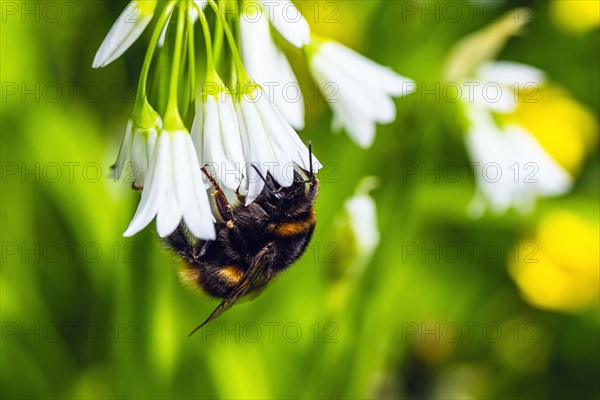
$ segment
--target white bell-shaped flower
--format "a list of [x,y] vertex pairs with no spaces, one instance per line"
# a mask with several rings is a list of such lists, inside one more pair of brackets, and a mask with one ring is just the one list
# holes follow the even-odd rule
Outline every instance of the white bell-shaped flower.
[[208,165],[208,169],[213,177],[224,184],[229,189],[236,190],[240,187],[245,163],[239,128],[231,94],[224,90],[214,94],[203,94],[197,104],[197,110],[191,132],[199,157],[203,165]]
[[189,133],[182,129],[170,131],[164,129],[159,132],[157,141],[144,186],[140,203],[132,220],[123,236],[131,236],[143,229],[156,217],[156,223],[157,231],[160,237],[165,237],[171,234],[183,220],[192,235],[200,239],[211,240],[215,239],[216,235],[206,187],[202,177],[200,167],[195,149]]
[[[246,204],[252,203],[261,192],[264,186],[264,182],[251,165],[255,166],[264,177],[269,173],[282,187],[289,187],[293,182],[295,165],[307,171],[310,170],[308,147],[299,139],[298,135],[268,98],[263,89],[254,83],[253,89],[236,99],[236,110],[241,134],[246,166],[245,181],[242,188],[247,189]],[[313,156],[313,172],[321,168],[321,164]]]
[[241,48],[244,65],[251,77],[265,89],[270,99],[277,107],[286,120],[296,129],[304,129],[304,102],[298,81],[286,57],[273,41],[270,30],[269,22],[265,14],[260,9],[249,8],[247,12],[241,16],[240,25]]
[[93,68],[100,68],[106,66],[119,57],[136,41],[152,20],[157,3],[157,1],[140,1],[132,0],[126,7],[114,23],[101,45],[96,54],[93,63]]
[[377,123],[390,123],[396,118],[396,109],[392,97],[405,95],[413,91],[415,86],[413,81],[396,73],[389,68],[385,67],[334,41],[328,40],[321,43],[316,44],[316,50],[309,54],[310,60],[309,66],[325,98],[333,108],[333,127],[338,130],[344,128],[355,142],[362,147],[369,147],[373,142]]

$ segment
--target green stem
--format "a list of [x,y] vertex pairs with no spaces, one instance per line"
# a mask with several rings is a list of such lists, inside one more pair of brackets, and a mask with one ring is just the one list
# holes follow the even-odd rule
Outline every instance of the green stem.
[[145,106],[147,102],[147,94],[146,90],[148,73],[151,65],[155,50],[157,46],[163,29],[169,19],[175,5],[176,1],[171,0],[164,8],[160,15],[152,35],[149,46],[144,59],[137,91],[136,102],[136,106]]
[[217,67],[220,61],[223,45],[223,28],[222,23],[220,18],[218,18],[215,23],[215,31],[213,49],[214,47],[214,59]]
[[[189,59],[190,79],[190,84],[193,97],[196,93],[195,53],[194,27],[191,14],[191,8],[187,14],[187,19],[189,28],[188,41],[188,55]],[[193,1],[192,4],[197,5]]]
[[208,0],[208,4],[210,5],[221,20],[223,29],[232,53],[233,58],[237,71],[238,77],[242,83],[248,83],[252,82],[252,81],[245,69],[242,62],[237,46],[236,46],[234,37],[224,15],[219,7],[214,0]]
[[169,92],[165,118],[165,126],[169,129],[179,129],[184,127],[178,108],[178,81],[180,74],[180,67],[182,55],[183,39],[186,21],[185,16],[186,7],[185,4],[186,0],[182,0],[178,5],[178,14],[176,35],[172,66],[169,87]]
[[204,35],[207,55],[207,81],[212,81],[215,76],[217,75],[214,60],[211,38],[210,29],[205,15],[202,9],[194,2],[193,3],[197,10],[203,31]]

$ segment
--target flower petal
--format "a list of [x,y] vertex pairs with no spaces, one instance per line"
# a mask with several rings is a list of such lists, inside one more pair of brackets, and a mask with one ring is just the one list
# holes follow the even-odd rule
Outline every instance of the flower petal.
[[477,78],[484,82],[495,82],[504,86],[511,86],[517,84],[522,87],[527,84],[540,85],[545,81],[545,73],[540,69],[527,65],[519,63],[506,61],[498,61],[496,62],[486,62],[479,67],[476,73]]
[[[242,133],[244,149],[247,163],[255,165],[264,176],[269,171],[264,162],[277,162],[277,158],[255,104],[250,100],[243,98],[239,104],[238,117],[240,129],[243,129]],[[250,165],[246,165],[247,173],[246,175],[248,192],[246,199],[246,205],[254,201],[262,191],[264,183],[258,176]]]
[[262,144],[272,148],[275,158],[256,160],[265,164],[267,169],[278,183],[285,187],[289,187],[293,182],[293,161],[286,149],[290,145],[281,141],[281,134],[286,130],[287,123],[281,123],[275,112],[275,108],[268,100],[266,93],[262,92],[261,96],[256,101],[255,106],[260,116],[268,143]]
[[310,29],[307,22],[300,12],[292,2],[288,0],[260,1],[270,21],[278,32],[291,44],[299,48],[310,42]]
[[[272,111],[279,122],[276,130],[272,132],[272,139],[283,151],[287,153],[289,158],[295,163],[306,171],[310,170],[309,159],[309,152],[306,144],[302,142],[297,133],[287,122],[278,109],[274,108]],[[317,171],[322,168],[322,166],[316,157],[313,155],[313,170]],[[266,108],[263,102],[261,106]]]
[[304,104],[300,87],[291,67],[284,54],[276,45],[272,38],[268,21],[263,14],[258,17],[254,15],[243,15],[240,22],[240,28],[242,48],[242,54],[245,66],[251,77],[265,89],[270,99],[277,107],[291,125],[297,129],[304,129]]
[[170,161],[171,153],[171,144],[168,132],[161,132],[158,136],[156,148],[148,172],[144,188],[139,205],[133,218],[124,234],[126,237],[131,236],[140,231],[151,222],[156,215],[162,205],[166,200],[166,195],[172,178]]
[[219,116],[217,106],[217,100],[214,96],[210,95],[206,97],[206,101],[203,106],[203,125],[200,133],[201,141],[201,149],[203,150],[202,161],[203,163],[214,162],[220,162],[224,157],[221,146],[219,145],[213,144],[218,137],[220,132],[219,122]]
[[222,171],[224,175],[222,178],[225,185],[235,191],[240,186],[242,177],[242,169],[245,164],[245,158],[243,152],[239,128],[232,99],[230,95],[226,95],[224,99],[217,104],[218,108],[220,123],[220,129],[219,136],[225,151],[226,156],[225,160],[227,169]]
[[111,174],[115,180],[119,180],[125,166],[125,164],[130,157],[131,150],[133,138],[133,121],[130,119],[127,124],[126,131],[122,141],[116,161],[112,168]]
[[188,133],[184,131],[176,131],[172,133],[173,153],[173,172],[174,180],[173,191],[176,195],[177,202],[184,211],[193,201],[194,192],[193,189],[193,183],[191,180],[191,170],[194,164],[199,169],[199,165],[195,154],[193,160],[188,159],[189,153],[187,146],[193,146]]
[[183,220],[190,231],[196,238],[207,240],[213,240],[217,237],[214,225],[215,218],[212,214],[208,197],[197,160],[197,156],[189,134],[185,139],[184,147],[181,151],[186,152],[179,155],[187,160],[186,172],[189,177],[188,184],[191,189],[189,192],[180,188],[180,192],[178,196],[190,196],[189,201],[183,211]]
[[[202,157],[203,151],[203,138],[202,134],[204,127],[204,121],[205,105],[200,99],[196,99],[196,110],[190,132],[191,137],[198,154],[198,156]],[[199,161],[200,163],[205,162],[201,158]]]
[[131,1],[123,11],[113,25],[102,43],[95,56],[93,63],[93,68],[98,68],[106,66],[123,54],[140,36],[152,19],[153,13],[148,13],[140,7],[137,1]]
[[166,195],[165,201],[161,205],[156,216],[156,227],[158,235],[162,238],[166,237],[173,233],[178,226],[183,216],[182,206],[177,201],[175,193],[171,190],[169,190]]
[[284,54],[280,49],[276,49],[273,62],[275,63],[275,74],[277,81],[281,85],[274,89],[274,95],[272,100],[286,120],[292,127],[298,130],[302,130],[305,125],[305,112],[303,96],[299,83],[288,61]]
[[[373,107],[373,102],[369,102],[360,90],[355,89],[356,82],[353,81],[344,74],[337,73],[337,71],[329,69],[329,65],[324,59],[314,56],[311,65],[311,70],[321,89],[330,93],[323,93],[334,112],[334,116],[333,123],[337,126],[343,126],[356,143],[363,147],[369,147],[374,139],[375,131],[375,123],[378,119],[377,115],[380,111]],[[335,86],[324,86],[331,83],[335,83]]]
[[520,179],[520,183],[524,186],[524,190],[530,191],[541,196],[555,196],[564,194],[570,190],[573,182],[570,176],[546,151],[532,134],[518,125],[510,124],[505,129],[505,134],[510,145],[516,152],[518,156],[519,166],[526,175]]
[[133,136],[131,151],[131,161],[135,177],[136,184],[143,184],[148,169],[156,139],[156,131],[153,129],[143,129],[137,128]]
[[502,214],[510,207],[516,188],[509,173],[512,164],[511,151],[508,147],[504,136],[487,110],[482,108],[473,107],[468,109],[468,116],[472,123],[466,138],[466,143],[473,162],[476,175],[477,189],[490,205],[491,210],[498,214]]
[[356,76],[361,76],[369,79],[372,84],[390,94],[394,96],[399,96],[407,94],[413,91],[415,87],[414,82],[410,79],[398,74],[390,68],[386,67],[339,43],[334,41],[327,41],[321,45],[319,53],[326,55],[327,59],[348,68],[352,68]]

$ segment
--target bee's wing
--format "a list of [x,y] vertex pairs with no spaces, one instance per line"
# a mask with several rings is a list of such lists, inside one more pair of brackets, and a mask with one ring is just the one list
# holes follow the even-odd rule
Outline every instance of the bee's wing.
[[188,336],[190,336],[200,329],[207,323],[216,318],[233,306],[248,290],[250,288],[255,286],[263,286],[265,282],[260,282],[265,279],[263,273],[267,265],[265,261],[264,257],[271,248],[271,243],[268,243],[257,255],[249,269],[247,271],[242,280],[222,301],[205,321],[194,329]]

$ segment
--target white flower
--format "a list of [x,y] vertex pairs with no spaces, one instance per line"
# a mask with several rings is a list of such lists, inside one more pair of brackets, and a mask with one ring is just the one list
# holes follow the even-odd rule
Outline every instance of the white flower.
[[[246,173],[243,188],[247,190],[246,204],[250,204],[262,191],[264,183],[250,165],[255,165],[264,177],[268,171],[281,186],[288,187],[293,183],[293,172],[295,164],[306,171],[310,170],[308,149],[277,109],[270,102],[265,92],[256,84],[253,90],[237,99],[236,107],[246,164]],[[320,163],[314,158],[313,165],[313,171],[321,168]]]
[[149,128],[144,128],[137,126],[133,119],[129,120],[124,138],[123,138],[117,159],[112,168],[112,174],[116,180],[120,179],[123,170],[130,166],[132,169],[132,175],[134,179],[134,186],[141,187],[145,179],[149,166],[149,162],[152,156],[157,137],[157,133],[161,128],[162,122],[158,114],[154,114],[156,119],[154,125]]
[[167,131],[163,129],[159,132],[157,141],[144,186],[140,203],[132,220],[123,236],[131,236],[143,229],[156,215],[156,225],[159,236],[165,237],[171,234],[183,220],[190,232],[197,238],[208,240],[214,240],[216,236],[213,223],[214,219],[212,215],[205,184],[202,179],[200,167],[191,137],[186,130]]
[[523,213],[531,211],[538,197],[554,196],[566,193],[572,187],[572,178],[545,150],[532,133],[516,123],[501,125],[494,119],[493,113],[506,114],[513,112],[518,104],[513,88],[522,87],[526,84],[542,85],[543,81],[543,72],[532,67],[514,63],[500,62],[495,64],[487,63],[482,65],[476,74],[477,79],[482,79],[478,88],[494,82],[503,92],[492,97],[488,95],[476,96],[474,100],[464,98],[466,115],[470,124],[466,139],[467,148],[475,165],[477,184],[477,192],[469,210],[474,217],[480,216],[488,205],[495,214],[502,214],[512,207]]
[[242,179],[242,173],[245,163],[242,149],[240,133],[231,95],[222,91],[216,94],[203,94],[203,101],[198,101],[197,110],[191,131],[192,137],[200,159],[203,164],[208,164],[214,168],[215,177],[227,187],[233,190],[239,189]]
[[114,23],[97,52],[93,62],[93,67],[98,68],[106,66],[119,57],[136,41],[145,29],[152,19],[157,2],[155,1],[141,1],[132,0],[126,7]]
[[376,123],[389,123],[395,119],[396,111],[392,97],[408,94],[415,88],[413,81],[396,73],[391,69],[378,64],[354,51],[334,41],[326,41],[318,45],[316,52],[310,54],[310,61],[309,66],[326,100],[330,103],[333,110],[333,125],[335,129],[345,128],[353,140],[362,147],[369,147],[372,143],[375,135]]
[[346,200],[344,207],[347,213],[350,227],[355,241],[357,258],[364,262],[369,259],[379,244],[380,240],[380,234],[378,226],[377,211],[377,207],[375,202],[368,192],[378,186],[378,179],[374,177],[366,177],[359,182],[356,192],[352,197]]
[[[299,48],[310,42],[310,29],[306,20],[292,2],[288,0],[258,0],[259,3],[270,21],[278,32],[292,45]],[[253,7],[246,7],[249,9]],[[259,17],[262,19],[262,15]]]
[[572,178],[555,160],[550,157],[531,133],[517,125],[509,125],[503,128],[497,126],[490,115],[477,118],[471,117],[474,122],[466,137],[467,147],[475,164],[477,184],[477,194],[469,210],[474,217],[481,216],[488,204],[494,213],[503,214],[512,206],[521,212],[530,212],[539,196],[554,196],[566,193],[572,185]]
[[[264,88],[268,95],[288,122],[296,129],[304,129],[304,104],[299,84],[289,63],[283,52],[276,46],[271,35],[269,21],[259,9],[257,13],[241,15],[240,24],[241,48],[244,65],[251,77]],[[255,9],[247,8],[248,13]]]
[[508,113],[514,111],[518,104],[519,94],[515,91],[530,89],[541,86],[546,78],[544,72],[531,66],[509,61],[499,61],[497,62],[488,62],[482,63],[475,73],[473,79],[465,79],[462,83],[462,94],[461,99],[476,106],[483,107],[495,112]]

